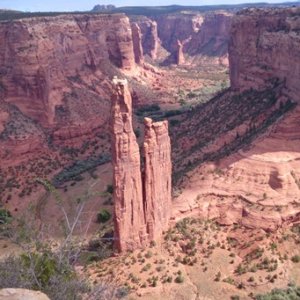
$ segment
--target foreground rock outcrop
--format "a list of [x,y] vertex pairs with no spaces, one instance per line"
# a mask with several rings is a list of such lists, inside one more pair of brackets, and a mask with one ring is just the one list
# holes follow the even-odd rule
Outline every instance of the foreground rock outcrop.
[[152,241],[160,238],[163,231],[167,230],[171,213],[171,158],[170,139],[168,133],[168,122],[154,122],[150,119],[145,119],[145,140],[144,144],[145,166],[144,175],[141,171],[140,156],[139,149],[133,129],[132,124],[132,116],[131,97],[126,80],[122,80],[115,78],[113,82],[115,88],[112,98],[112,146],[114,181],[114,197],[115,247],[119,252],[132,250],[146,246]]
[[4,289],[0,290],[0,300],[50,300],[46,295],[40,292],[36,291],[32,291],[24,289],[15,289],[11,288],[9,289]]

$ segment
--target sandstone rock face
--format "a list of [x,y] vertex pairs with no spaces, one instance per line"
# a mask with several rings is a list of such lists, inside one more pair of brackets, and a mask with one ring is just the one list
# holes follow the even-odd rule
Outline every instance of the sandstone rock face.
[[159,45],[159,41],[157,27],[157,22],[153,20],[146,18],[144,18],[144,19],[138,22],[142,35],[142,43],[144,54],[148,54],[151,58],[155,60],[157,57],[157,53]]
[[199,54],[211,56],[223,57],[228,55],[228,44],[230,35],[230,31],[233,15],[229,13],[221,12],[216,12],[214,13],[206,14],[200,27],[198,31],[195,31],[191,38],[190,42],[186,46],[186,52],[190,55],[195,55]]
[[[140,25],[143,37],[143,44],[144,53],[149,55],[154,59],[161,59],[160,53],[166,51],[170,54],[172,63],[177,63],[178,55],[178,39],[183,44],[182,51],[190,56],[207,57],[216,57],[221,59],[219,63],[226,64],[228,53],[227,44],[228,46],[230,28],[233,15],[229,13],[221,12],[217,12],[205,14],[196,13],[192,13],[164,15],[156,17],[146,17],[136,22]],[[156,56],[151,54],[152,49],[155,49]],[[165,51],[160,51],[161,46]],[[151,24],[155,24],[155,26],[151,28]]]
[[22,289],[15,289],[11,288],[9,289],[4,289],[0,290],[0,300],[50,300],[46,295],[42,293],[37,291],[33,291]]
[[115,243],[115,247],[120,251],[133,250],[146,244],[146,233],[145,218],[143,204],[142,181],[141,175],[140,156],[139,147],[136,140],[132,125],[132,109],[131,96],[126,81],[122,81],[115,79],[114,82],[115,87],[112,99],[112,148],[114,175],[114,185]]
[[168,229],[169,224],[169,220],[171,216],[171,209],[172,205],[171,192],[172,181],[171,176],[172,171],[171,154],[170,140],[168,132],[168,122],[154,122],[149,118],[145,118],[145,133],[144,148],[145,164],[144,187],[146,223],[150,241],[158,239],[162,234],[162,232]]
[[138,24],[134,22],[135,23],[131,23],[132,35],[134,51],[135,58],[135,62],[139,64],[141,64],[142,63],[144,59],[143,54],[142,39],[142,35],[141,30]]
[[183,46],[182,41],[181,43],[178,39],[177,44],[177,50],[176,61],[177,65],[181,65],[185,63],[185,60],[183,52]]
[[58,144],[76,138],[79,142],[84,136],[92,135],[95,131],[105,127],[109,118],[112,75],[123,70],[129,72],[135,68],[132,35],[129,20],[124,14],[106,15],[70,15],[51,17],[39,17],[10,21],[0,22],[0,38],[4,41],[0,47],[0,156],[7,164],[11,163],[10,159],[16,162],[19,156],[26,160],[27,153],[36,154],[46,148],[50,140]]
[[177,40],[183,41],[190,38],[193,35],[199,32],[201,29],[202,24],[204,20],[204,15],[197,13],[188,13],[186,14],[164,15],[155,18],[158,26],[158,35],[162,45],[165,49],[171,53],[176,53],[177,47]]
[[120,68],[129,69],[134,67],[133,47],[129,19],[124,15],[103,15],[99,16],[83,15],[77,16],[66,15],[66,16],[25,19],[11,22],[1,22],[0,27],[0,39],[6,42],[0,47],[1,83],[1,95],[7,103],[11,103],[17,106],[21,112],[33,119],[39,121],[41,125],[46,127],[53,126],[56,121],[55,116],[57,107],[63,103],[63,93],[68,93],[70,84],[67,79],[79,80],[80,75],[84,73],[84,68],[87,72],[101,70],[101,64],[108,60]]
[[115,88],[112,98],[112,145],[114,180],[114,193],[115,247],[119,252],[132,250],[146,246],[153,240],[158,240],[161,236],[163,231],[168,228],[171,210],[171,163],[170,140],[168,133],[168,126],[167,122],[161,122],[153,123],[151,119],[145,119],[145,141],[144,145],[145,163],[145,170],[143,176],[141,170],[139,149],[133,129],[132,124],[132,118],[131,97],[126,80],[120,80],[115,78],[113,81]]
[[242,90],[247,88],[262,89],[273,80],[284,81],[289,95],[294,99],[299,98],[300,90],[299,82],[300,78],[299,66],[300,62],[299,48],[300,44],[299,32],[300,28],[300,8],[265,10],[250,9],[238,15],[234,20],[231,33],[231,37],[229,49],[231,87]]

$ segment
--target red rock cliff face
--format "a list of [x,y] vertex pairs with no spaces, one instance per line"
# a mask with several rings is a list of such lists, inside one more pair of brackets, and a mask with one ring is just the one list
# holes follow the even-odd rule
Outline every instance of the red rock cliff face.
[[158,25],[158,35],[161,42],[162,46],[166,49],[171,53],[176,52],[177,48],[177,40],[183,41],[189,38],[200,30],[202,24],[204,19],[204,16],[200,14],[176,14],[174,15],[166,15],[155,18]]
[[[178,40],[184,43],[183,52],[191,56],[199,56],[222,57],[227,56],[228,52],[229,31],[231,26],[232,14],[223,12],[215,12],[207,14],[193,13],[165,15],[157,17],[143,18],[138,21],[139,26],[140,25],[143,37],[143,46],[145,54],[149,54],[154,59],[159,58],[159,48],[162,47],[169,52],[174,61],[177,62]],[[152,55],[153,52],[158,55]]]
[[[109,61],[119,68],[130,69],[134,67],[134,59],[131,32],[128,18],[124,15],[104,15],[94,16],[80,15],[68,16],[34,18],[0,23],[0,39],[5,42],[1,44],[0,49],[1,97],[5,102],[10,103],[18,107],[22,113],[37,121],[44,127],[51,127],[60,122],[57,118],[57,109],[62,105],[67,93],[71,92],[70,81],[78,83],[83,75],[92,74],[99,78],[105,61]],[[88,113],[88,107],[84,110]]]
[[149,55],[152,59],[156,59],[157,57],[157,53],[159,45],[159,41],[156,21],[146,18],[144,18],[138,22],[142,35],[142,43],[144,54],[145,54]]
[[115,246],[118,251],[131,251],[148,245],[151,241],[160,239],[163,231],[167,230],[171,214],[171,156],[170,139],[168,133],[168,122],[162,122],[153,123],[151,119],[145,119],[145,140],[144,144],[145,168],[142,181],[142,175],[140,163],[140,152],[132,126],[132,118],[131,97],[126,80],[120,80],[115,78],[113,81],[115,88],[112,98],[112,112],[111,116],[112,128],[112,145],[114,180],[114,194]]
[[55,142],[66,141],[91,134],[97,129],[104,127],[109,119],[111,87],[110,77],[123,70],[132,70],[135,66],[132,37],[129,20],[123,13],[113,15],[69,15],[54,17],[43,17],[1,22],[0,27],[0,38],[3,42],[0,47],[0,157],[9,163],[11,157],[15,162],[18,156],[29,152],[33,153],[34,149],[43,147],[47,148],[47,140],[46,135]]
[[142,185],[139,147],[136,140],[132,125],[132,109],[131,96],[127,86],[127,81],[114,80],[115,88],[112,98],[112,149],[114,174],[115,232],[115,246],[120,251],[133,250],[144,245],[146,241],[146,231],[144,210],[143,206]]
[[168,122],[152,122],[150,118],[145,118],[145,139],[144,144],[145,166],[145,178],[144,187],[146,203],[145,209],[148,237],[150,241],[158,239],[162,234],[162,232],[168,229],[169,221],[171,214],[171,209],[172,205],[171,198],[171,175],[172,171],[170,139],[168,133]]
[[[176,145],[174,142],[174,171],[186,159],[187,174],[183,181],[182,188],[183,192],[173,204],[174,216],[179,217],[195,215],[216,220],[223,224],[239,223],[250,228],[261,228],[265,230],[272,231],[300,220],[300,202],[299,175],[300,165],[299,156],[300,140],[299,127],[300,109],[298,103],[300,99],[299,88],[300,64],[299,47],[300,11],[299,7],[289,9],[281,9],[247,10],[242,12],[234,19],[229,50],[231,83],[232,88],[220,94],[207,103],[195,109],[181,124],[181,128],[176,130]],[[189,173],[189,167],[197,165],[194,170]]]
[[211,56],[223,56],[228,54],[228,46],[231,24],[233,15],[228,13],[217,12],[215,13],[207,14],[204,18],[198,31],[193,34],[190,41],[186,46],[186,52],[191,55],[195,55],[199,54]]
[[143,56],[142,37],[141,29],[137,23],[132,23],[131,25],[133,42],[135,59],[135,62],[139,64],[143,62],[144,58]]
[[231,86],[236,89],[244,90],[250,88],[259,89],[263,88],[270,83],[270,80],[278,80],[285,83],[288,92],[292,99],[299,99],[300,91],[300,71],[299,67],[300,63],[300,51],[299,53],[300,41],[299,33],[300,27],[300,8],[290,8],[292,9],[262,10],[249,10],[238,15],[234,20],[231,33],[231,38],[229,47],[230,71]]

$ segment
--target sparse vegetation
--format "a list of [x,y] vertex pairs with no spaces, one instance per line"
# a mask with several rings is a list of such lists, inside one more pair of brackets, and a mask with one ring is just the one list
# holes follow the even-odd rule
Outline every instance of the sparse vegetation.
[[300,255],[295,255],[291,257],[292,262],[297,263],[299,263],[300,261]]
[[110,220],[111,218],[111,213],[106,209],[102,209],[97,215],[97,222],[100,223],[104,223]]
[[258,295],[254,298],[257,300],[280,300],[293,300],[300,299],[300,287],[298,287],[292,286],[285,290],[279,289],[275,289],[270,292],[270,293],[263,295]]

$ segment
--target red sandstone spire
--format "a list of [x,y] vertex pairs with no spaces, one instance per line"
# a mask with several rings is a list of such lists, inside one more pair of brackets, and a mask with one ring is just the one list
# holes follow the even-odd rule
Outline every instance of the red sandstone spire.
[[131,97],[126,80],[120,80],[116,78],[113,80],[114,88],[112,99],[112,159],[114,175],[114,199],[115,207],[114,211],[115,229],[115,246],[117,250],[121,252],[143,247],[148,245],[151,241],[160,239],[163,231],[167,229],[170,217],[171,209],[171,162],[170,139],[168,133],[168,121],[154,123],[151,119],[145,118],[145,140],[144,144],[145,166],[144,182],[142,182],[139,147],[138,146],[132,125],[132,116]]
[[140,154],[139,149],[133,129],[132,124],[132,101],[126,80],[113,79],[114,89],[112,100],[112,154],[114,178],[114,196],[115,208],[114,212],[115,224],[115,246],[120,251],[133,250],[142,246],[144,242],[146,233],[142,193],[142,184],[140,166]]
[[149,118],[145,118],[145,137],[144,144],[145,166],[145,178],[144,182],[145,198],[145,211],[148,236],[149,240],[155,240],[161,236],[163,231],[168,230],[169,221],[171,214],[171,173],[172,169],[171,160],[171,154],[170,139],[168,133],[168,121],[158,122],[154,122]]

